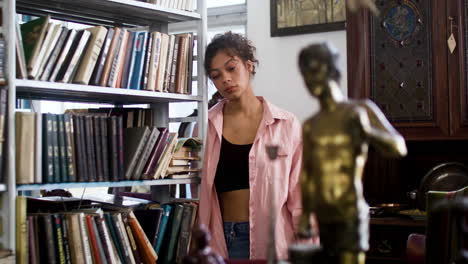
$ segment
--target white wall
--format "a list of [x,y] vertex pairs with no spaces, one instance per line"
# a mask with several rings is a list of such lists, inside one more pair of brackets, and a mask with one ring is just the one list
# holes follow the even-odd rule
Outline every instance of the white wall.
[[339,31],[311,34],[306,34],[283,37],[270,37],[270,1],[264,0],[247,0],[247,36],[257,48],[257,56],[260,63],[255,77],[253,83],[254,90],[257,95],[265,96],[268,100],[276,105],[293,113],[302,121],[309,117],[318,110],[318,102],[310,96],[304,84],[297,65],[297,57],[300,50],[304,47],[312,43],[317,42],[327,41],[337,49],[340,55],[339,62],[339,68],[342,74],[341,86],[345,94],[347,94],[346,89],[347,78],[346,69],[346,31]]

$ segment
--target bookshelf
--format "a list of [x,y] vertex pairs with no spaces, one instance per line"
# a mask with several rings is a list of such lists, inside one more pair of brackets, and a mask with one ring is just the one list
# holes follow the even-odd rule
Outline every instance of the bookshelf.
[[[15,65],[16,13],[37,16],[50,15],[52,19],[95,25],[144,28],[150,31],[156,30],[160,32],[167,33],[169,23],[192,21],[197,21],[197,57],[197,69],[203,69],[203,56],[206,45],[207,19],[206,5],[205,0],[196,0],[197,10],[192,12],[159,7],[154,4],[131,0],[2,0],[1,4],[3,11],[3,32],[6,42],[5,73],[7,80],[7,98],[6,133],[7,137],[5,151],[5,184],[0,184],[1,206],[0,214],[3,232],[0,236],[0,242],[3,247],[15,251],[15,201],[19,191],[34,191],[46,189],[86,187],[119,187],[143,185],[148,185],[154,188],[161,188],[168,185],[177,184],[200,183],[200,178],[184,179],[168,179],[108,182],[80,182],[29,184],[16,185],[16,176],[15,160],[16,153],[15,144],[15,105],[16,99],[50,100],[55,101],[101,103],[112,104],[117,107],[136,104],[149,104],[150,108],[157,109],[156,126],[168,127],[169,122],[195,121],[199,124],[198,129],[198,135],[206,136],[207,116],[207,111],[206,77],[202,74],[193,78],[197,80],[196,95],[190,95],[114,88],[86,85],[17,79]],[[168,116],[169,102],[197,102],[198,117],[180,118],[172,118]],[[194,72],[203,72],[199,70]]]

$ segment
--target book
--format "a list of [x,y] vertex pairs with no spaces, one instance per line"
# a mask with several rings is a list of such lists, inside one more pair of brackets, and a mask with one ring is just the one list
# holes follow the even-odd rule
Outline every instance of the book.
[[45,183],[51,183],[55,181],[54,176],[54,167],[53,163],[54,155],[54,147],[52,137],[53,139],[53,128],[52,121],[53,115],[45,113],[42,116],[42,136],[43,134],[42,141],[42,171],[43,179]]
[[122,62],[124,58],[125,53],[121,51],[124,50],[126,45],[128,41],[128,32],[125,28],[121,28],[121,31],[115,47],[115,54],[111,62],[110,67],[108,78],[106,81],[105,86],[111,87],[115,88],[117,86],[117,82],[119,73],[122,66]]
[[167,144],[160,158],[155,172],[153,176],[153,179],[163,178],[166,176],[168,167],[177,143],[177,133],[169,133]]
[[111,70],[112,65],[118,49],[122,40],[124,33],[124,32],[123,28],[115,27],[114,28],[114,33],[112,37],[105,61],[104,66],[101,77],[99,81],[99,86],[106,86],[108,81]]
[[[42,152],[42,114],[40,113],[35,113],[35,125],[34,129],[35,137],[34,141],[35,141],[34,151],[35,155],[34,168],[34,183],[42,183],[43,181],[42,168],[42,158],[45,153]],[[1,169],[1,164],[0,167]]]
[[17,196],[16,199],[16,229],[15,227],[16,233],[16,263],[21,264],[27,264],[29,259],[28,252],[28,234],[27,213],[26,215],[27,208],[26,204],[27,204],[26,200],[27,198],[23,196]]
[[141,89],[141,82],[143,73],[144,61],[144,56],[146,52],[146,46],[148,33],[143,31],[141,32],[137,32],[136,36],[135,45],[134,44],[135,50],[134,55],[131,62],[135,64],[134,65],[131,74],[130,82],[130,86],[128,88],[137,90]]
[[114,34],[114,28],[109,28],[106,35],[105,39],[95,66],[89,82],[90,85],[99,85],[102,74],[107,56]]
[[157,70],[159,65],[159,60],[161,49],[161,33],[156,31],[150,33],[153,40],[152,40],[150,52],[150,58],[148,68],[149,68],[148,73],[148,77],[147,86],[144,88],[151,91],[155,91],[156,79]]
[[114,223],[112,222],[114,221],[110,213],[105,213],[104,216],[105,221],[108,228],[111,239],[113,242],[117,254],[116,257],[116,262],[118,256],[118,260],[122,263],[125,263],[125,258],[123,248],[123,244],[118,235],[117,236],[117,231]]
[[75,43],[75,39],[77,36],[78,32],[74,29],[70,29],[67,36],[65,41],[61,49],[60,55],[58,57],[51,74],[49,80],[53,82],[57,80],[61,80],[63,76],[64,70],[62,70],[62,68],[66,69],[67,65],[65,61],[66,61],[67,57],[70,57],[71,55],[70,51],[72,47],[72,44]]
[[31,70],[36,61],[38,52],[39,52],[43,40],[45,36],[47,27],[51,16],[46,16],[44,17],[40,17],[34,20],[25,23],[20,26],[23,43],[25,57],[28,71]]
[[148,161],[143,171],[143,178],[146,179],[152,179],[153,176],[157,168],[157,165],[161,155],[167,143],[167,140],[169,136],[169,130],[166,128],[158,128],[160,131],[156,144],[151,153]]
[[70,248],[71,258],[71,262],[74,263],[78,263],[85,260],[85,257],[83,249],[83,245],[81,241],[81,236],[80,227],[79,220],[80,222],[79,213],[69,213],[71,214],[66,214],[65,217],[67,219],[68,227],[69,242],[71,246]]
[[53,214],[52,216],[51,214],[52,221],[52,225],[54,234],[54,238],[56,242],[56,248],[55,246],[56,254],[58,254],[58,262],[61,263],[65,263],[65,252],[63,240],[63,233],[61,223],[61,219],[59,215],[57,214]]
[[69,224],[66,218],[63,214],[60,214],[60,216],[62,227],[63,241],[65,256],[65,262],[67,263],[71,263],[71,256],[70,241],[69,232],[70,234],[69,228]]
[[52,52],[53,48],[54,48],[62,30],[62,24],[49,23],[49,28],[48,26],[47,32],[41,47],[38,53],[36,61],[29,73],[29,77],[38,80],[43,71],[44,67],[50,56]]
[[166,231],[168,223],[172,213],[173,205],[169,204],[164,204],[162,205],[163,213],[159,229],[154,240],[155,242],[153,245],[158,256],[161,256],[160,251],[161,247],[163,243],[163,239],[165,236]]
[[159,60],[159,64],[157,72],[156,77],[155,91],[162,92],[164,89],[164,79],[167,61],[167,57],[169,45],[169,35],[164,33],[161,33],[161,48]]
[[35,119],[35,113],[31,112],[15,112],[16,131],[15,135],[16,157],[16,184],[29,184],[34,183],[35,179],[34,175],[35,175],[34,165],[35,163],[35,128],[36,124]]
[[86,215],[82,212],[78,214],[79,218],[79,223],[81,232],[83,249],[84,255],[85,256],[84,261],[87,264],[93,264],[93,255],[91,247],[88,229],[87,224]]
[[158,257],[146,235],[142,228],[133,212],[134,211],[130,211],[127,216],[129,226],[130,226],[135,238],[140,255],[144,263],[156,263]]
[[96,26],[91,28],[87,29],[91,34],[88,45],[87,45],[81,62],[78,68],[76,75],[73,80],[74,83],[84,84],[88,84],[91,78],[92,72],[95,67],[106,37],[108,31],[106,27],[100,26]]
[[51,53],[45,65],[41,75],[40,78],[41,81],[47,81],[49,80],[53,70],[55,66],[56,65],[63,47],[64,47],[66,41],[69,34],[69,30],[67,28],[63,27],[62,28],[62,29],[55,45],[51,52]]
[[178,241],[176,256],[176,263],[181,263],[183,258],[189,253],[190,241],[190,236],[192,228],[192,214],[194,214],[194,207],[192,204],[188,203],[183,203],[184,211],[183,209],[183,214],[181,220],[181,224]]
[[63,67],[59,73],[56,81],[67,83],[71,82],[76,72],[78,64],[83,54],[83,51],[87,44],[91,34],[88,30],[82,30],[78,32],[77,36],[70,49],[70,52],[66,59],[65,59]]
[[66,113],[63,115],[64,121],[64,123],[66,152],[67,166],[67,172],[69,177],[69,181],[72,182],[76,182],[77,180],[76,157],[76,147],[74,141],[75,143],[75,136],[73,124],[73,120],[70,115],[71,114]]
[[20,24],[16,22],[16,31],[15,29],[16,37],[16,48],[15,46],[16,52],[16,68],[17,74],[16,78],[23,79],[27,78],[27,68],[25,55],[24,50],[23,41],[21,33]]
[[137,180],[141,179],[142,173],[144,167],[148,161],[150,155],[155,146],[157,140],[160,132],[159,131],[156,127],[153,127],[146,143],[139,158],[133,174],[134,175],[133,179]]
[[59,168],[61,176],[61,182],[68,182],[69,180],[68,169],[67,148],[65,138],[66,138],[65,131],[65,125],[64,116],[61,114],[57,115],[56,114],[58,140],[59,158]]
[[145,145],[147,142],[151,132],[148,127],[137,127],[133,128],[126,128],[124,131],[124,157],[126,162],[125,165],[125,179],[129,180],[133,178],[134,174],[133,175],[134,171],[137,161],[140,157]]
[[125,56],[124,58],[122,70],[120,83],[119,87],[122,88],[129,88],[129,84],[130,74],[132,66],[131,62],[133,51],[133,50],[135,39],[136,32],[134,32],[128,31],[128,36],[127,45],[125,51]]
[[174,212],[172,216],[170,221],[170,225],[164,239],[164,246],[162,254],[161,252],[162,263],[167,264],[176,263],[176,258],[177,243],[179,239],[180,228],[184,209],[184,205],[176,203],[172,206],[174,206]]

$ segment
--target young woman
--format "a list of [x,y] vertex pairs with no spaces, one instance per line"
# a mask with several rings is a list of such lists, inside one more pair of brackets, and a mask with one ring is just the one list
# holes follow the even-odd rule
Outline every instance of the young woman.
[[[287,258],[287,247],[293,241],[301,211],[301,196],[299,182],[302,156],[301,125],[294,115],[271,104],[264,98],[255,96],[251,83],[251,79],[255,73],[255,67],[258,62],[254,55],[255,49],[246,38],[238,34],[228,32],[221,35],[217,35],[207,47],[204,64],[206,73],[224,99],[209,110],[208,127],[200,197],[199,223],[206,225],[212,234],[211,246],[217,253],[226,258],[239,258],[266,259],[268,242],[270,237],[269,226],[271,214],[275,216],[275,243],[277,256],[282,259]],[[277,159],[273,161],[269,160],[265,148],[270,145],[279,146]],[[275,208],[271,210],[272,198],[275,199]],[[273,193],[273,185],[277,189]]]

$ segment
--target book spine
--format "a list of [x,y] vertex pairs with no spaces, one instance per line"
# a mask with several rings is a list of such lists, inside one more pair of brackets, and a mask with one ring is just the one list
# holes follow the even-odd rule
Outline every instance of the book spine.
[[70,114],[66,113],[63,117],[64,117],[65,129],[66,149],[68,170],[69,181],[72,182],[76,182],[77,180],[76,165],[76,161],[75,150],[76,148],[74,140],[74,130],[73,121],[71,117],[70,118]]
[[109,140],[110,166],[111,177],[110,177],[112,181],[119,181],[119,164],[118,166],[119,161],[118,146],[117,124],[117,116],[113,116],[109,118],[108,134],[109,134],[108,138]]
[[65,257],[65,263],[70,264],[71,264],[71,257],[70,242],[70,238],[69,233],[70,235],[69,227],[69,223],[65,216],[61,214],[59,216],[61,220],[62,227],[63,241]]
[[119,87],[124,88],[129,88],[128,83],[130,72],[133,47],[135,39],[135,32],[127,32],[129,33],[127,46],[125,52],[125,56],[123,64],[122,76],[121,80],[120,85]]
[[59,153],[59,162],[60,172],[62,177],[61,182],[68,182],[70,181],[67,168],[68,168],[67,149],[65,138],[66,138],[65,131],[65,125],[64,116],[61,114],[57,115],[56,114],[58,131]]
[[102,153],[103,169],[103,176],[105,181],[110,181],[109,168],[110,168],[108,150],[109,152],[108,143],[108,126],[107,128],[108,118],[106,117],[99,117],[100,128],[101,132],[101,149]]
[[103,169],[104,165],[103,160],[101,146],[102,148],[101,139],[102,139],[100,125],[100,118],[97,116],[93,116],[95,117],[90,117],[92,118],[92,122],[94,126],[94,130],[95,148],[96,159],[97,179],[99,181],[104,181],[104,173]]
[[57,263],[56,248],[57,241],[54,239],[54,235],[52,219],[52,215],[48,214],[42,216],[43,221],[45,229],[47,248],[46,253],[47,251],[47,262],[49,263],[53,263],[53,264]]
[[24,264],[28,263],[29,256],[28,255],[28,229],[26,208],[27,204],[27,198],[23,196],[17,196],[16,199],[16,245],[17,263]]
[[124,150],[123,141],[123,121],[122,116],[118,116],[120,117],[117,117],[117,133],[118,143],[117,147],[118,155],[118,179],[120,180],[124,180],[124,157],[123,148]]
[[94,129],[93,129],[91,116],[84,116],[85,120],[86,136],[86,151],[88,159],[89,171],[89,181],[93,181],[93,182],[97,180],[96,171],[96,166],[94,142]]
[[117,252],[117,254],[121,263],[125,263],[125,258],[123,250],[122,240],[120,240],[118,235],[117,232],[114,221],[111,216],[110,213],[105,213],[104,215],[106,223],[110,233],[112,240],[113,241]]
[[93,260],[89,238],[89,234],[87,226],[87,222],[86,217],[84,213],[79,213],[79,223],[81,232],[83,249],[85,258],[84,259],[85,263],[88,264],[93,264]]
[[132,76],[130,83],[130,89],[137,89],[137,90],[141,89],[140,85],[142,77],[143,70],[144,56],[146,49],[147,36],[147,32],[139,32],[137,38],[136,42],[137,42],[135,54],[135,64],[133,69]]
[[61,182],[62,178],[60,166],[60,155],[58,137],[58,127],[57,116],[54,114],[49,114],[51,115],[52,125],[52,132],[53,152],[53,158],[54,178],[54,182]]
[[79,120],[80,137],[81,149],[81,156],[83,171],[83,181],[91,181],[92,179],[92,174],[91,176],[92,171],[91,164],[87,157],[91,157],[87,155],[87,149],[88,143],[86,139],[87,138],[85,126],[85,116],[78,116]]
[[57,242],[56,247],[58,255],[58,262],[61,264],[65,264],[65,255],[62,230],[60,217],[57,213],[52,216],[54,222],[55,238]]
[[76,181],[85,181],[86,177],[86,173],[85,175],[84,170],[83,162],[81,154],[83,152],[82,148],[81,139],[80,120],[79,116],[75,115],[71,116],[71,117],[74,134],[74,142],[75,150],[74,154],[76,158],[75,160],[76,166]]

